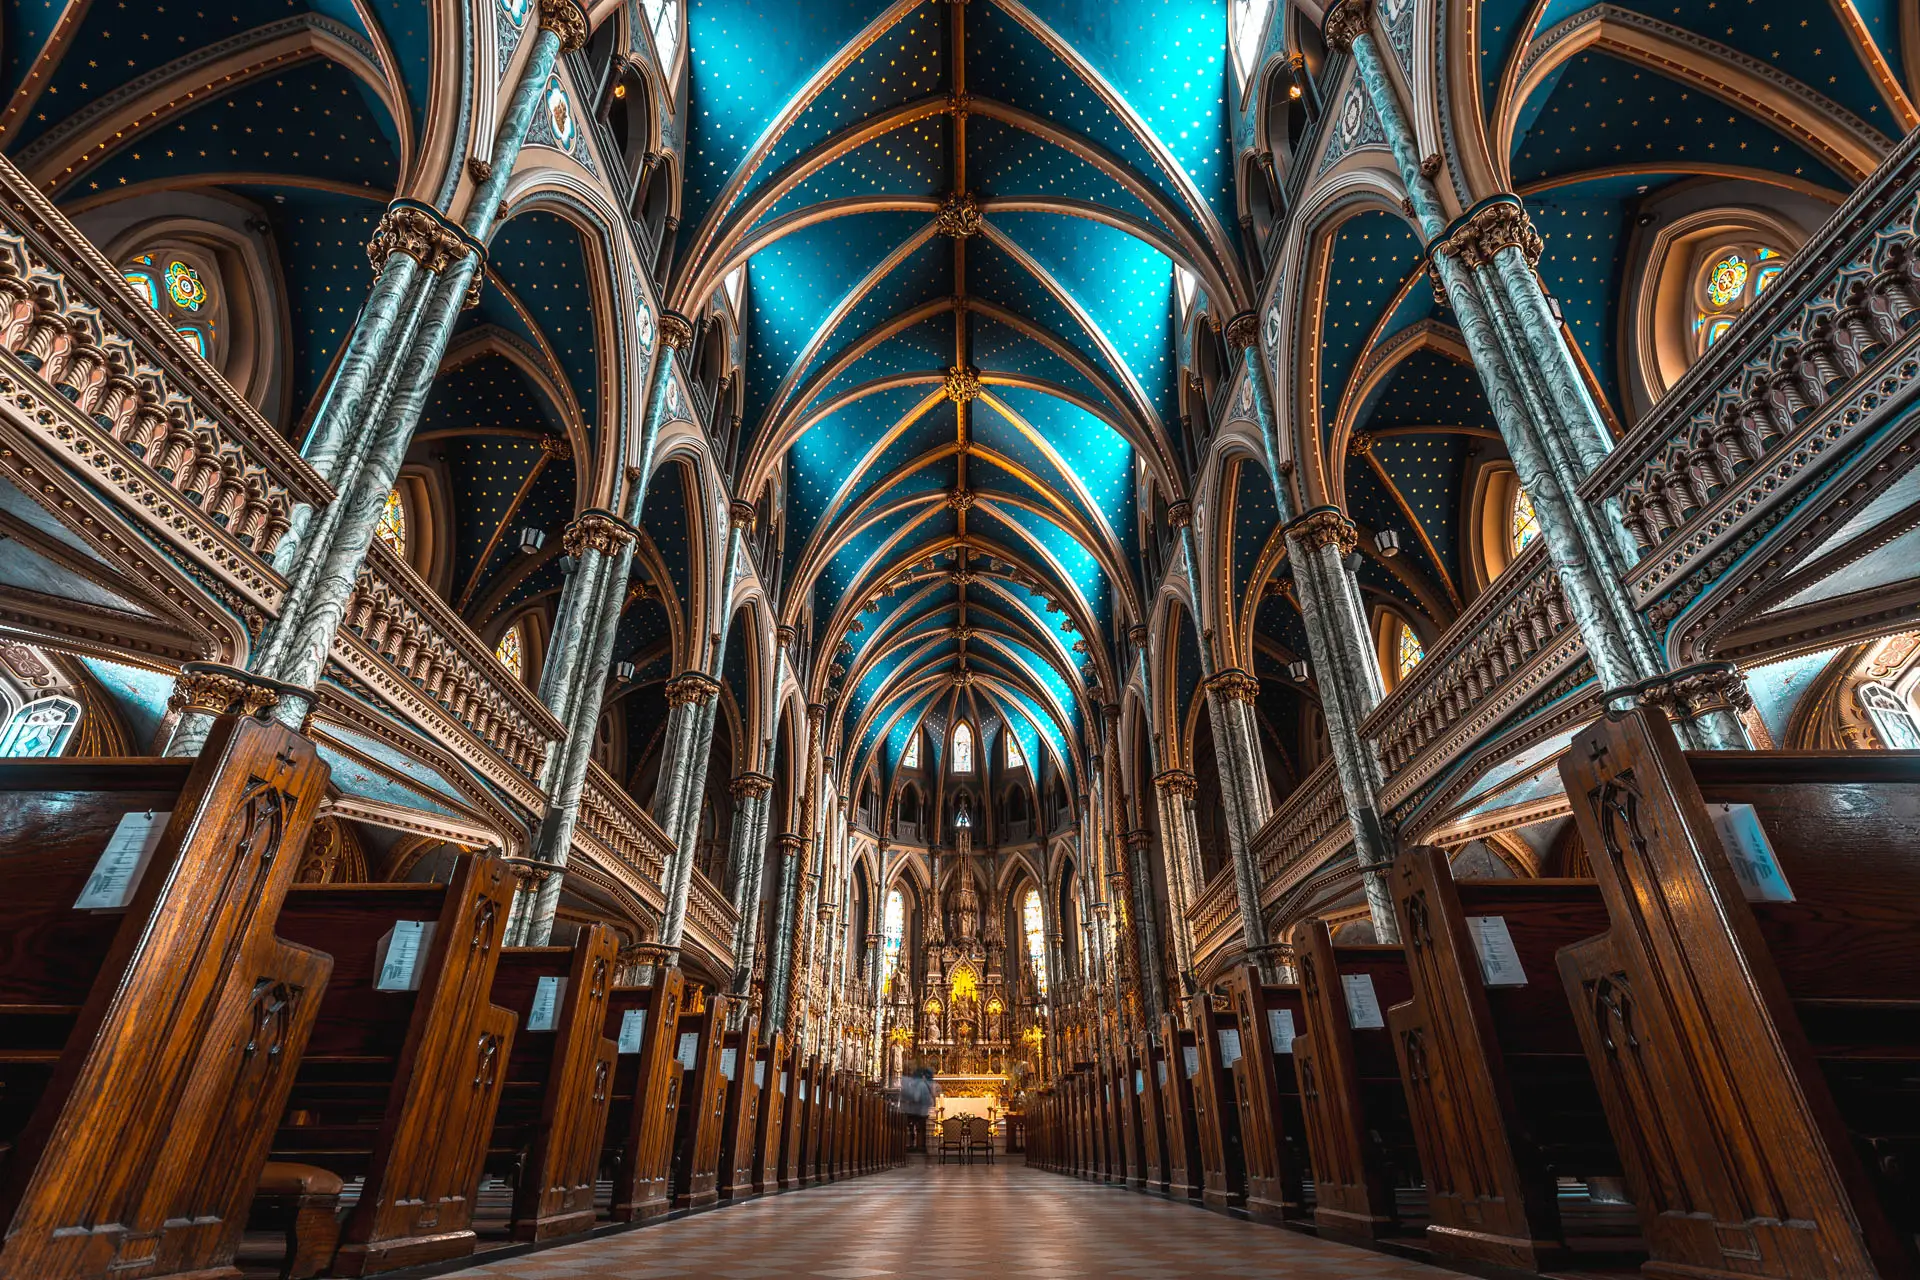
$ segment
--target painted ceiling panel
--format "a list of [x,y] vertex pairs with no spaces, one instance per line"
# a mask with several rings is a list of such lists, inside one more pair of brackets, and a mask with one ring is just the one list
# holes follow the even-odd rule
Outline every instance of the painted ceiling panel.
[[1265,469],[1252,461],[1241,461],[1235,482],[1232,518],[1232,568],[1231,589],[1237,615],[1239,601],[1243,599],[1257,564],[1274,532],[1278,519],[1271,481]]
[[489,265],[529,312],[560,363],[591,433],[602,426],[599,411],[599,356],[586,251],[579,232],[559,216],[538,210],[517,216],[502,226],[489,248]]
[[985,373],[989,371],[1011,373],[1049,382],[1095,402],[1104,402],[1105,398],[1097,387],[1067,360],[1035,339],[1011,326],[980,315],[970,315],[968,320],[976,366]]
[[912,122],[862,144],[817,171],[783,195],[756,223],[757,227],[822,201],[865,195],[938,195],[944,190],[948,165],[948,126],[944,118],[934,117]]
[[1382,312],[1412,272],[1421,270],[1421,251],[1415,234],[1397,214],[1377,210],[1360,213],[1344,222],[1335,234],[1329,267],[1319,365],[1323,429],[1330,430],[1353,369]]
[[892,336],[862,354],[824,386],[822,400],[837,397],[874,379],[896,374],[943,370],[953,363],[955,347],[953,315],[943,310]]
[[692,589],[690,519],[691,499],[685,466],[672,464],[659,469],[649,485],[643,510],[643,524],[672,576],[674,589],[682,600],[687,600]]
[[1438,351],[1429,349],[1415,352],[1402,360],[1378,383],[1357,416],[1356,430],[1378,432],[1394,428],[1440,425],[1477,427],[1497,432],[1497,425],[1475,368]]
[[1490,119],[1496,110],[1500,84],[1507,66],[1530,37],[1524,21],[1537,0],[1481,0],[1477,17],[1482,88],[1482,108]]
[[[1098,419],[1074,405],[1039,392],[1015,388],[994,389],[991,397],[976,404],[973,416],[975,439],[1024,469],[1074,507],[1091,526],[1104,528],[1127,553],[1135,542],[1132,483],[1133,451],[1124,439]],[[993,403],[997,398],[1018,416],[1012,419],[998,412]]]
[[[828,417],[801,437],[788,452],[788,528],[802,535],[788,541],[789,565],[823,514],[830,509],[842,512],[864,492],[866,476],[855,474],[880,440],[908,418],[935,387],[919,383],[878,391]],[[865,469],[870,476],[882,476],[928,449],[953,437],[952,408],[942,400],[909,426]]]
[[1583,198],[1581,187],[1557,189],[1528,201],[1532,217],[1546,244],[1538,270],[1549,291],[1561,302],[1563,315],[1584,357],[1618,414],[1622,405],[1618,380],[1617,341],[1621,327],[1617,309],[1623,287],[1624,253],[1639,195],[1625,199]]
[[967,125],[969,186],[983,199],[1028,196],[1089,201],[1162,226],[1145,205],[1112,176],[1085,160],[1031,132],[989,117],[973,116]]
[[[953,294],[953,253],[950,243],[936,236],[927,240],[874,284],[873,288],[850,309],[805,368],[806,377],[814,377],[865,336],[881,329],[892,317],[926,303],[946,300]],[[937,370],[952,362],[950,353],[946,361],[927,366]],[[924,230],[924,222],[914,230]],[[951,321],[945,325],[951,334]]]
[[1079,318],[998,246],[978,240],[970,244],[968,255],[968,282],[970,294],[991,300],[1053,336],[1110,382],[1122,384],[1119,371],[1094,341]]
[[[1475,442],[1458,433],[1436,433],[1389,437],[1376,441],[1373,453],[1414,515],[1438,557],[1438,566],[1457,589],[1466,581],[1462,519],[1469,465]],[[1424,544],[1407,530],[1405,517],[1397,508],[1379,527],[1393,527],[1402,531],[1402,555],[1429,560]],[[1349,474],[1364,467],[1360,459],[1349,461]]]

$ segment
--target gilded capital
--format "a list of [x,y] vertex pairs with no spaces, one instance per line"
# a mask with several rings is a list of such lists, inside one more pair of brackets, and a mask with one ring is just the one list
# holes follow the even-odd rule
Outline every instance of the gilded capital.
[[667,682],[665,688],[666,700],[670,706],[683,706],[688,705],[705,706],[712,702],[720,688],[719,683],[703,673],[695,671],[687,671]]
[[377,279],[391,253],[402,252],[413,258],[429,272],[441,273],[456,260],[472,252],[471,242],[435,211],[426,205],[408,201],[392,204],[382,217],[367,247],[367,253]]
[[977,369],[971,366],[956,365],[948,368],[943,379],[943,389],[948,399],[955,403],[966,403],[978,398],[982,392],[982,386]]
[[1168,505],[1167,511],[1167,519],[1170,526],[1174,528],[1185,528],[1191,524],[1192,516],[1192,508],[1190,503],[1184,500],[1178,500]]
[[810,842],[807,837],[794,833],[782,833],[776,837],[776,842],[780,849],[783,856],[793,857],[803,853]]
[[559,36],[561,53],[572,52],[585,46],[590,31],[586,11],[576,0],[540,0],[539,8],[541,26]]
[[957,239],[965,239],[978,233],[981,227],[982,218],[977,199],[970,193],[957,193],[949,195],[943,203],[936,217],[936,228],[939,233]]
[[1638,704],[1660,710],[1673,722],[1687,721],[1716,712],[1738,713],[1751,710],[1754,704],[1738,666],[1731,662],[1709,662],[1681,668],[1642,683],[1634,692]]
[[1226,700],[1252,704],[1257,702],[1260,690],[1259,680],[1247,672],[1236,667],[1218,672],[1207,684],[1209,691],[1217,693]]
[[1436,246],[1439,252],[1457,258],[1470,269],[1490,265],[1498,253],[1509,248],[1518,249],[1531,267],[1536,266],[1543,250],[1543,239],[1533,226],[1525,210],[1516,200],[1500,198],[1484,206],[1472,214]]
[[590,549],[605,555],[616,555],[621,548],[637,541],[637,531],[628,523],[607,511],[588,511],[568,525],[563,535],[563,548],[567,554],[577,558]]
[[214,715],[238,715],[255,716],[280,703],[280,689],[276,682],[265,680],[241,669],[213,663],[194,662],[183,664],[168,703],[169,712],[193,711]]
[[1140,624],[1129,627],[1127,634],[1129,641],[1137,647],[1143,648],[1147,645],[1149,638],[1149,632],[1147,626]]
[[756,512],[752,503],[735,498],[729,505],[729,516],[732,528],[752,529],[756,521]]
[[670,349],[685,350],[691,346],[693,335],[692,323],[684,316],[674,311],[661,311],[658,322],[658,330],[662,343]]
[[738,774],[730,780],[729,787],[730,793],[737,802],[768,794],[774,786],[774,779],[768,775],[754,772]]
[[1339,0],[1327,12],[1323,28],[1325,39],[1329,45],[1343,51],[1350,50],[1355,40],[1369,32],[1372,7],[1371,0]]
[[1256,345],[1259,325],[1255,312],[1245,311],[1232,316],[1225,325],[1224,334],[1227,345],[1232,350],[1242,350],[1252,348]]
[[1286,527],[1287,538],[1298,541],[1307,552],[1333,546],[1343,555],[1353,552],[1358,542],[1358,532],[1356,526],[1334,507],[1324,507],[1308,513]]
[[1188,771],[1179,769],[1169,769],[1155,776],[1153,780],[1157,787],[1172,795],[1189,798],[1193,797],[1197,791],[1197,781],[1194,774]]

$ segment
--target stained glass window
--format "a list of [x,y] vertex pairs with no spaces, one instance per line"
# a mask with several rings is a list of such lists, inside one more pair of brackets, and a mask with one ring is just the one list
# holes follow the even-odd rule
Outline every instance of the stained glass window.
[[912,733],[902,760],[902,766],[906,768],[918,768],[920,764],[920,733],[917,727]]
[[896,888],[889,892],[885,906],[883,920],[883,994],[890,991],[899,962],[904,940],[904,899],[900,890]]
[[1884,745],[1889,749],[1900,750],[1920,749],[1920,718],[1910,704],[1887,686],[1875,682],[1861,686],[1860,699]]
[[404,557],[407,549],[407,523],[405,506],[399,490],[390,491],[375,525],[375,536],[396,553]]
[[147,252],[135,256],[123,267],[123,277],[153,309],[172,322],[174,328],[203,358],[214,359],[216,295],[201,268],[170,254]]
[[1510,516],[1510,543],[1512,554],[1517,556],[1540,532],[1537,514],[1529,496],[1524,489],[1516,486]]
[[81,708],[74,700],[61,696],[50,696],[26,704],[15,711],[0,734],[0,757],[23,758],[45,758],[58,756],[65,748],[80,720]]
[[1424,658],[1424,649],[1418,637],[1411,627],[1403,621],[1399,625],[1396,640],[1396,650],[1395,661],[1397,678],[1403,678],[1413,670]]
[[1048,994],[1048,978],[1045,945],[1043,912],[1041,898],[1037,890],[1029,887],[1022,900],[1022,923],[1027,949],[1034,973],[1039,996],[1043,998]]
[[1730,330],[1740,314],[1770,287],[1787,265],[1783,251],[1762,243],[1720,245],[1701,258],[1694,289],[1694,329],[1696,354],[1705,352]]
[[1711,270],[1707,284],[1708,300],[1714,307],[1727,307],[1744,291],[1748,275],[1748,265],[1738,252],[1734,252],[1717,262]]
[[524,678],[524,639],[521,625],[517,623],[503,633],[496,647],[495,655],[498,659],[516,679]]
[[953,739],[953,772],[968,774],[974,771],[974,742],[971,727],[963,720],[955,728]]
[[1009,769],[1016,769],[1025,767],[1024,757],[1010,726],[1006,729],[1006,764]]

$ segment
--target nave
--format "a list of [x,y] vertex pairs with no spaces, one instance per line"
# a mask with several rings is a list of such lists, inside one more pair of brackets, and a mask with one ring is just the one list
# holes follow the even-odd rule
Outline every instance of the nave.
[[936,1164],[914,1156],[902,1167],[859,1181],[803,1191],[628,1233],[565,1245],[461,1272],[474,1280],[746,1280],[759,1277],[913,1277],[917,1280],[978,1280],[983,1277],[1112,1277],[1137,1280],[1209,1277],[1272,1277],[1276,1280],[1441,1280],[1456,1273],[1107,1186],[1058,1178],[1027,1168],[1017,1155],[989,1164]]

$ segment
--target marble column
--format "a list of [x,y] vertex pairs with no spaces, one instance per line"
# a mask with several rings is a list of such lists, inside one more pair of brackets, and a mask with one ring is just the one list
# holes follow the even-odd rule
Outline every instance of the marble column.
[[1158,773],[1153,780],[1159,807],[1163,856],[1167,871],[1169,930],[1178,987],[1183,1003],[1194,979],[1193,942],[1189,914],[1200,892],[1197,828],[1192,801],[1196,790],[1195,776],[1186,770],[1174,769]]
[[866,938],[868,963],[866,975],[872,1014],[868,1028],[869,1040],[869,1055],[868,1074],[875,1080],[883,1079],[885,1041],[884,1012],[885,998],[882,988],[885,977],[882,947],[884,940],[882,933],[868,932]]
[[749,772],[736,775],[729,784],[735,810],[729,859],[729,878],[733,884],[737,916],[733,946],[735,964],[730,994],[744,1009],[751,990],[757,951],[760,899],[773,779],[766,774]]
[[[775,1029],[784,1028],[792,1035],[798,1032],[797,1012],[804,1002],[793,999],[797,967],[804,957],[800,951],[808,932],[804,916],[813,869],[812,858],[816,845],[813,833],[820,775],[821,738],[825,709],[822,704],[807,705],[808,740],[803,777],[807,787],[802,807],[801,834],[782,835],[782,876],[771,955],[768,994],[768,1021]],[[782,649],[790,643],[783,628]],[[798,842],[789,848],[788,839]]]
[[1344,559],[1357,545],[1357,529],[1336,508],[1313,510],[1285,527],[1285,537],[1300,597],[1316,686],[1348,815],[1376,937],[1385,944],[1399,939],[1386,873],[1396,851],[1383,821],[1377,798],[1383,773],[1373,744],[1360,728],[1382,696],[1378,662],[1358,591]]

